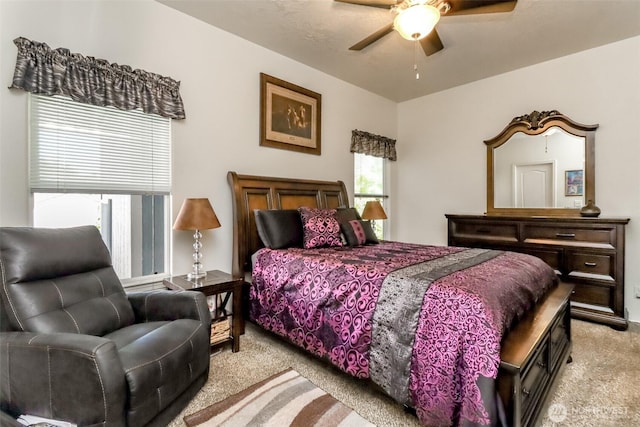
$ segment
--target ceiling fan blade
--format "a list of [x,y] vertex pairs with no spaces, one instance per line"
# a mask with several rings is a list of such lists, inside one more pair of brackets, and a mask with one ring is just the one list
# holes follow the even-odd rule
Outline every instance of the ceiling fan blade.
[[360,41],[349,48],[349,50],[359,51],[380,39],[386,35],[393,31],[393,23],[391,23],[386,26],[382,28]]
[[402,2],[404,0],[334,0],[334,1],[351,4],[389,9],[397,4]]
[[515,7],[518,0],[447,0],[450,6],[450,10],[444,16],[478,14],[511,12]]
[[440,38],[436,30],[434,28],[427,36],[420,40],[420,43],[424,52],[428,56],[432,55],[437,52],[443,49],[444,47]]

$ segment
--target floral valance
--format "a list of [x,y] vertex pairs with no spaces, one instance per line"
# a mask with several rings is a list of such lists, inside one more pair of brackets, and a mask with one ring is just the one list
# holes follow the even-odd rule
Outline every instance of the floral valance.
[[395,161],[397,159],[395,146],[396,140],[362,131],[357,130],[353,130],[350,151],[357,153],[380,157]]
[[71,52],[64,48],[52,49],[46,44],[21,37],[14,40],[18,50],[13,80],[11,87],[42,95],[65,95],[78,102],[100,106],[112,106],[123,110],[140,109],[145,112],[175,119],[185,119],[184,107],[179,91],[179,82],[167,77],[137,69],[133,70],[130,66],[117,64]]

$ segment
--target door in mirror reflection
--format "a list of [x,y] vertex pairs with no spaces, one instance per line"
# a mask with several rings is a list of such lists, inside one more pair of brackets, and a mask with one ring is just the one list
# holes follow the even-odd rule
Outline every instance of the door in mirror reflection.
[[553,179],[555,168],[555,162],[544,162],[532,164],[515,165],[514,169],[515,189],[515,207],[520,208],[546,208],[555,207],[554,195],[555,196]]

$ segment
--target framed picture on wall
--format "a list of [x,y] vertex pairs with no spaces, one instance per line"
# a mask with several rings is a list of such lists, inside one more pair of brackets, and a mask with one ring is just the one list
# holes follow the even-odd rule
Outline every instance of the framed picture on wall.
[[565,173],[565,196],[583,196],[584,181],[583,174],[583,170],[566,170]]
[[312,91],[266,74],[260,73],[261,95],[260,122],[260,145],[264,146],[321,155],[321,94]]

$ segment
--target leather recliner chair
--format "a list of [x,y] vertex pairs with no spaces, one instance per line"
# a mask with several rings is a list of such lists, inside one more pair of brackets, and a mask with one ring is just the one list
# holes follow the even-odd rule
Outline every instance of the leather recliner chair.
[[0,265],[2,280],[0,311],[0,409],[13,417],[26,414],[68,421],[83,426],[165,426],[183,409],[206,382],[209,370],[210,342],[210,316],[204,295],[199,292],[161,290],[126,294],[111,265],[111,257],[97,229],[91,226],[60,229],[17,227],[0,227]]

